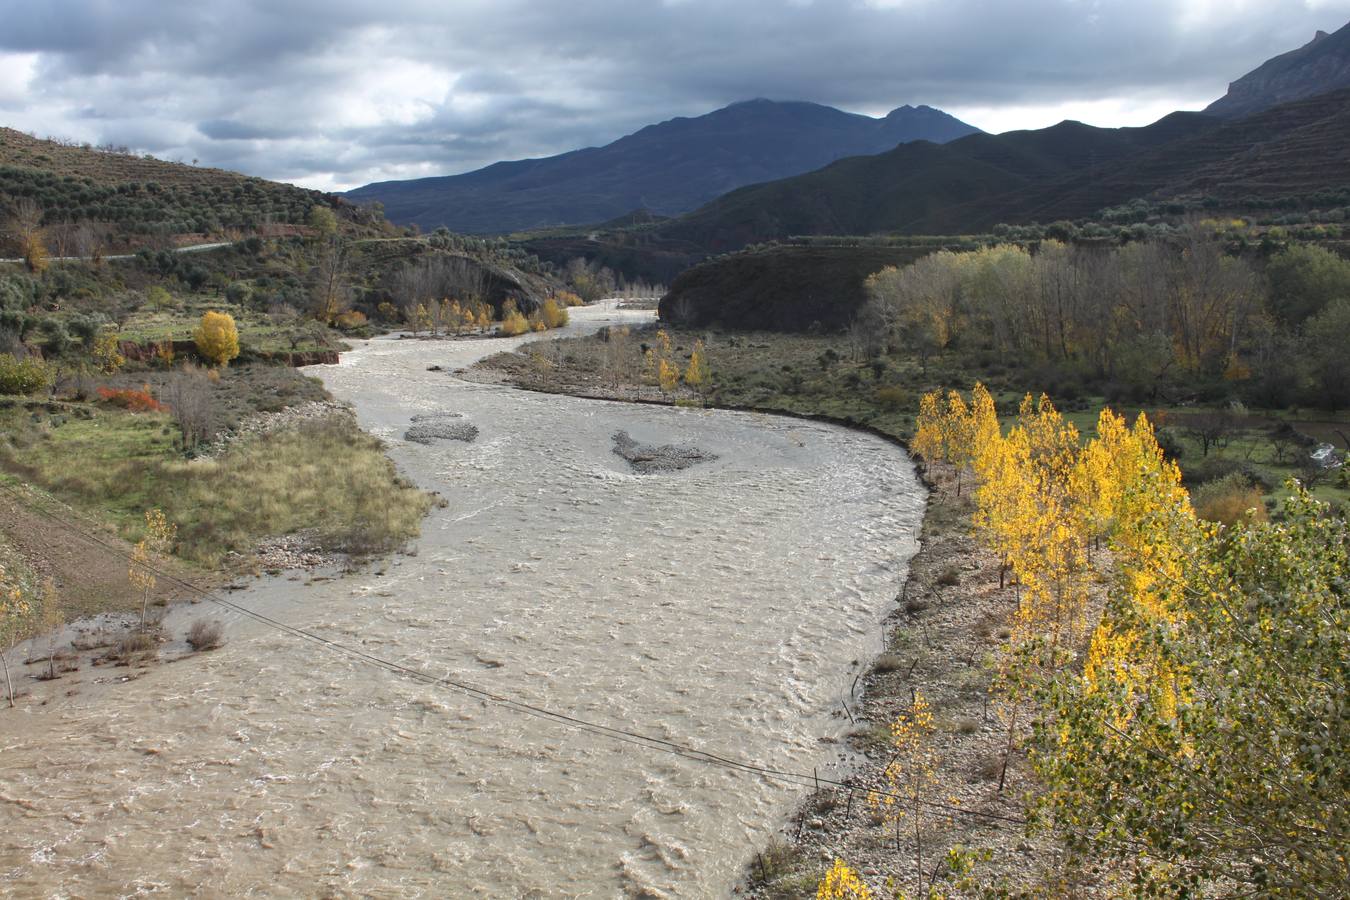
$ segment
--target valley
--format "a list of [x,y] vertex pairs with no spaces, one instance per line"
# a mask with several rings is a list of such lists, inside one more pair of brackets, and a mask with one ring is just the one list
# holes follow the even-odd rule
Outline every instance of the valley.
[[74,0],[69,9],[24,11],[1,34],[0,141],[0,870],[6,896],[728,897],[782,900],[1340,896],[1347,870],[1350,627],[1350,31],[1324,3],[1191,8],[777,3],[408,8],[360,2],[295,18],[264,6],[147,6],[133,17]]

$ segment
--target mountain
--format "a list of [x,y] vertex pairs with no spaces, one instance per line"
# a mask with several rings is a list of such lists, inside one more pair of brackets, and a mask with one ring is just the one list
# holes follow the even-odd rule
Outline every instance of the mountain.
[[[1011,193],[1054,182],[1072,172],[1094,168],[1217,126],[1218,120],[1196,114],[1175,114],[1147,127],[1108,129],[1067,121],[1046,129],[1010,132],[1000,135],[977,134],[943,145],[917,141],[876,156],[845,159],[817,171],[775,182],[742,188],[658,229],[664,236],[690,241],[714,251],[792,235],[840,235],[917,230],[933,233],[925,223],[949,210],[972,204],[976,213]],[[969,230],[963,221],[947,218],[940,233],[961,233]]]
[[1280,104],[1350,86],[1350,23],[1331,35],[1319,30],[1312,41],[1302,47],[1270,59],[1256,69],[1231,83],[1226,95],[1204,109],[1207,114],[1229,118],[1246,116]]
[[695,118],[677,118],[647,127],[602,147],[578,150],[548,158],[502,162],[466,174],[369,184],[344,195],[356,203],[381,202],[390,221],[431,229],[442,225],[464,233],[497,233],[601,222],[641,209],[660,215],[679,215],[742,185],[779,179],[818,168],[842,157],[879,153],[905,142],[920,140],[943,143],[978,131],[942,111],[925,106],[902,106],[879,120],[808,102],[778,102],[760,99],[735,104]]
[[714,252],[793,235],[841,235],[878,233],[963,234],[987,231],[998,223],[1012,224],[1086,218],[1105,208],[1140,198],[1162,200],[1185,196],[1219,199],[1231,204],[1250,201],[1271,202],[1350,187],[1350,94],[1349,88],[1286,104],[1233,122],[1197,113],[1174,113],[1144,128],[1104,129],[1069,121],[1041,130],[972,135],[941,146],[918,141],[875,156],[844,159],[815,172],[740,189],[655,229],[660,238],[692,243]]

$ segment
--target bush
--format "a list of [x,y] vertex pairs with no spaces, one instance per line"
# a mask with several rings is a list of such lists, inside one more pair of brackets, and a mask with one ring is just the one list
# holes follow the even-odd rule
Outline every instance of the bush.
[[48,387],[52,380],[51,370],[43,361],[33,358],[19,359],[9,353],[0,353],[0,394],[31,394]]
[[129,389],[113,389],[105,387],[99,388],[97,392],[100,399],[112,405],[134,412],[161,412],[165,410],[164,405],[154,398],[147,388],[141,390]]
[[876,389],[876,401],[880,406],[892,409],[900,409],[910,405],[912,399],[909,391],[898,385],[889,385]]
[[541,318],[548,329],[555,329],[567,325],[569,321],[569,315],[565,306],[560,305],[555,299],[551,298],[545,301],[541,309]]
[[223,643],[223,627],[218,621],[196,620],[186,633],[186,642],[196,651],[200,652],[219,648]]
[[252,287],[246,283],[242,282],[233,282],[226,288],[225,297],[230,302],[242,306],[246,304],[252,299],[253,293]]
[[340,330],[347,332],[354,331],[367,326],[367,318],[364,313],[354,310],[350,310],[338,314],[335,318],[335,326]]
[[499,333],[503,336],[515,336],[524,334],[530,330],[530,325],[525,318],[518,311],[510,311],[503,319],[499,327]]
[[1206,482],[1195,491],[1193,502],[1197,515],[1204,519],[1230,526],[1246,519],[1248,510],[1254,510],[1253,521],[1266,521],[1268,517],[1261,493],[1243,473],[1235,471],[1216,480]]

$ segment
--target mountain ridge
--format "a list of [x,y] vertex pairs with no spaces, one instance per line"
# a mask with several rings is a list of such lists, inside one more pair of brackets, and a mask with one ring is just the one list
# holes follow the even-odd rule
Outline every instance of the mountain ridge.
[[1319,30],[1308,44],[1271,58],[1230,84],[1226,94],[1206,107],[1204,113],[1229,118],[1240,117],[1263,111],[1273,106],[1310,97],[1333,90],[1350,86],[1350,23],[1330,34]]
[[809,171],[839,158],[875,153],[915,139],[945,141],[979,131],[933,107],[904,105],[878,119],[806,101],[775,101],[758,98],[738,102],[698,117],[678,117],[644,127],[603,146],[584,148],[549,157],[499,162],[461,175],[372,183],[344,194],[355,203],[381,201],[389,220],[472,233],[507,232],[605,221],[641,209],[660,215],[683,214],[734,188]]

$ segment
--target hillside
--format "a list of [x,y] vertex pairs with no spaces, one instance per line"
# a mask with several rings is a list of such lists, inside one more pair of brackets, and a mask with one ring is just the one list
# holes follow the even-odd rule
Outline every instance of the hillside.
[[1207,201],[1236,212],[1300,207],[1307,196],[1350,188],[1350,146],[1345,139],[1350,133],[1350,90],[1343,90],[1280,106],[1237,121],[1222,122],[1191,113],[1177,113],[1162,122],[1185,123],[1177,138],[1106,164],[1086,168],[995,197],[944,208],[924,217],[895,225],[897,230],[916,233],[987,230],[1000,223],[1047,222],[1087,218],[1106,208],[1141,198],[1159,203],[1177,200]]
[[0,128],[0,219],[10,214],[17,198],[32,198],[42,209],[46,225],[58,227],[88,222],[102,227],[114,246],[124,248],[149,242],[168,241],[179,235],[216,235],[232,229],[254,231],[268,227],[303,224],[314,205],[333,207],[348,222],[373,225],[371,215],[339,197],[219,169],[199,167],[132,154],[124,149],[100,148],[39,139],[9,128]]
[[867,234],[882,232],[914,234],[952,234],[985,232],[995,225],[1081,219],[1134,199],[1211,198],[1232,209],[1301,208],[1305,196],[1350,188],[1350,144],[1350,89],[1283,105],[1234,122],[1194,113],[1175,113],[1145,128],[1102,129],[1070,121],[1042,130],[973,135],[942,146],[917,141],[881,155],[843,160],[810,174],[740,189],[654,230],[662,239],[689,242],[715,252],[794,235]]
[[642,208],[663,216],[684,213],[737,187],[810,171],[842,157],[878,153],[908,141],[923,140],[939,143],[973,133],[976,129],[934,108],[902,106],[880,120],[806,102],[776,102],[762,99],[739,103],[696,118],[677,118],[644,128],[603,147],[583,149],[548,158],[503,162],[467,174],[370,184],[344,195],[358,203],[381,202],[390,221],[429,229],[443,225],[464,233],[496,233],[606,221]]
[[919,141],[876,156],[847,159],[806,175],[737,190],[659,229],[664,236],[691,241],[715,251],[796,234],[866,234],[881,231],[925,231],[929,233],[960,233],[970,230],[962,221],[935,230],[926,224],[949,209],[971,203],[982,209],[993,198],[1062,178],[1068,173],[1095,168],[1216,126],[1218,121],[1198,115],[1173,115],[1145,128],[1104,129],[1067,121],[1050,128],[997,135],[976,134],[943,146]]
[[1231,83],[1226,95],[1204,109],[1207,114],[1230,118],[1246,116],[1276,105],[1306,98],[1337,89],[1350,87],[1350,23],[1331,34],[1320,31],[1304,46],[1268,60],[1256,69]]
[[863,282],[869,275],[888,266],[902,266],[934,250],[932,246],[834,247],[775,246],[756,252],[732,254],[688,269],[672,282],[670,291],[660,302],[660,319],[693,328],[713,326],[735,330],[766,330],[796,332],[837,331],[847,326],[866,299]]

